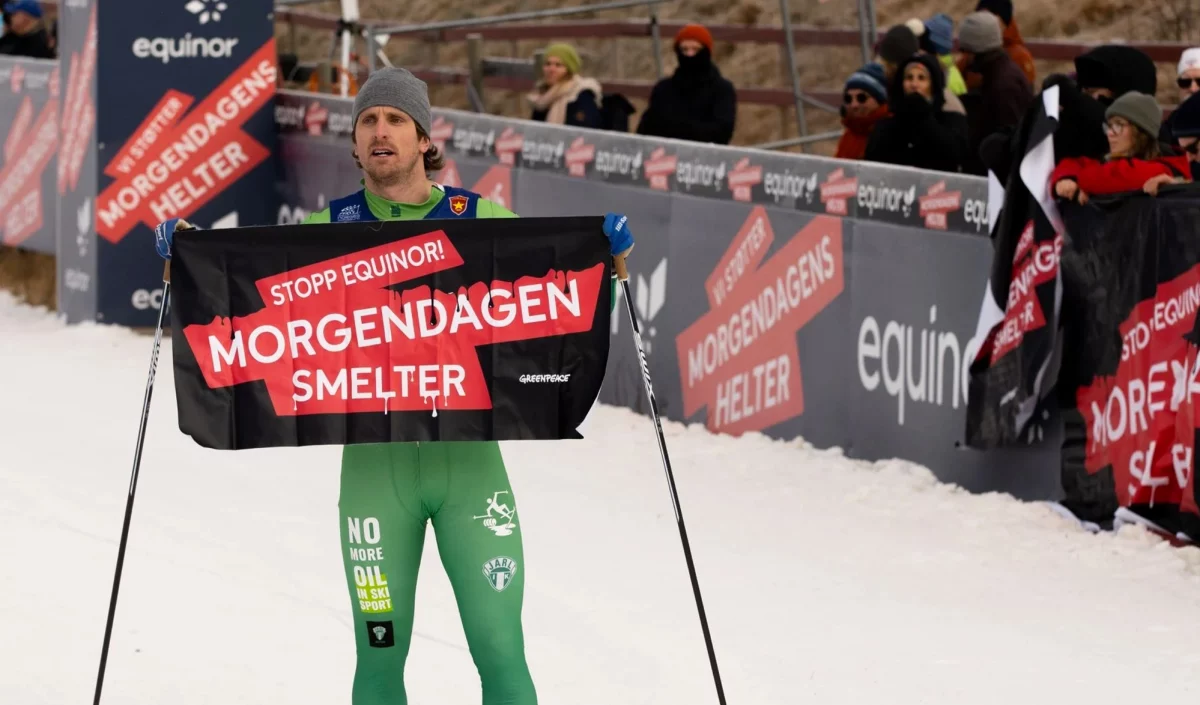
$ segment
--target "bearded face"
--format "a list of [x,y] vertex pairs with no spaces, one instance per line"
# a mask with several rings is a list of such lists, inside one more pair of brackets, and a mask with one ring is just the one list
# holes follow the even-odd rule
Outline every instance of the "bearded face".
[[423,156],[429,145],[429,139],[419,137],[415,122],[404,112],[394,108],[379,106],[364,110],[355,126],[354,141],[354,156],[365,172],[368,180],[381,187],[388,187],[415,179],[425,179]]

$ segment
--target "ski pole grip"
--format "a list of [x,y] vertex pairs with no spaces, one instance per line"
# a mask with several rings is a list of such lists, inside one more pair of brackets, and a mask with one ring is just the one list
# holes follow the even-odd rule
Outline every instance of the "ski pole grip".
[[622,254],[614,257],[614,264],[618,278],[622,281],[628,281],[628,273],[626,263],[626,255]]

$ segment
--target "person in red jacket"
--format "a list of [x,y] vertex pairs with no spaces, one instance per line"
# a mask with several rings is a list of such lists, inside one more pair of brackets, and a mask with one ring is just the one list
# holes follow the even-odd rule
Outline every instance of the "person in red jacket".
[[1111,194],[1129,191],[1140,191],[1151,178],[1161,175],[1187,178],[1191,176],[1186,156],[1163,156],[1157,139],[1162,120],[1162,111],[1153,97],[1143,93],[1132,91],[1117,98],[1105,112],[1105,129],[1109,145],[1109,153],[1103,162],[1087,157],[1063,159],[1052,173],[1050,182],[1057,196],[1086,203],[1089,194]]

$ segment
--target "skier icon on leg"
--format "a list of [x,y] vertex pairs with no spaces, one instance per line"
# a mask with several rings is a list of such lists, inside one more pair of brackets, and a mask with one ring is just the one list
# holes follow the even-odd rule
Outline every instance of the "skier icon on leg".
[[[487,500],[488,510],[486,514],[473,517],[475,519],[483,519],[483,525],[494,532],[498,536],[511,536],[516,525],[513,521],[515,514],[515,509],[510,509],[507,504],[498,503],[499,495],[509,493],[505,491],[499,491],[494,493],[492,497]],[[502,524],[499,523],[495,515],[506,522]]]

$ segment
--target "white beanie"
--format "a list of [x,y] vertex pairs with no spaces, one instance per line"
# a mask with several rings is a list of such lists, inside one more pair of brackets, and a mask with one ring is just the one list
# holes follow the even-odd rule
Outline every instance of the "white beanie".
[[1182,76],[1187,71],[1191,69],[1200,68],[1200,48],[1189,48],[1182,53],[1178,66],[1178,76]]

